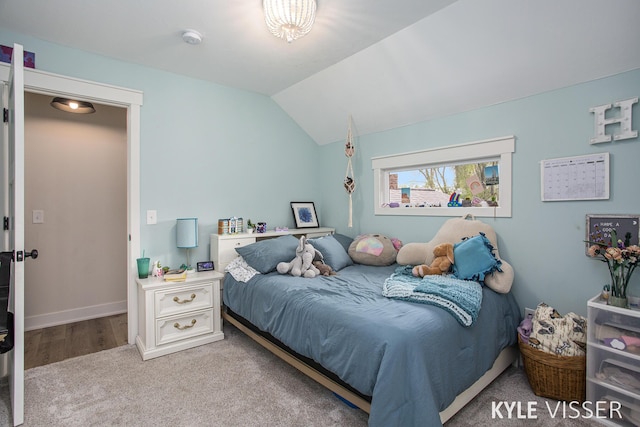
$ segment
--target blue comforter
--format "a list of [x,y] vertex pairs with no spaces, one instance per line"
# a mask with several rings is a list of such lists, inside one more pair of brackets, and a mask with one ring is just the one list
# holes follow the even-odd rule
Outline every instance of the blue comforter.
[[459,393],[467,388],[489,369],[502,349],[516,342],[516,330],[520,318],[518,306],[511,294],[499,294],[483,287],[482,308],[476,321],[471,327],[463,327],[450,313],[439,307],[385,298],[382,294],[383,283],[394,271],[397,265],[382,267],[355,265],[343,269],[335,276],[306,279],[273,273],[256,276],[246,283],[236,282],[230,274],[225,275],[223,296],[224,304],[262,330],[268,332],[298,353],[313,359],[362,393],[372,397],[369,425],[373,427],[410,426],[441,426],[439,412],[447,407]]

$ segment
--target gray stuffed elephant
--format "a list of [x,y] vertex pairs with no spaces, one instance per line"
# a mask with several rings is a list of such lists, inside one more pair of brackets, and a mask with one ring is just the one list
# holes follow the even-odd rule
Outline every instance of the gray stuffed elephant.
[[293,276],[302,276],[308,278],[312,278],[320,275],[320,271],[313,265],[313,260],[322,260],[323,258],[322,254],[311,245],[307,240],[305,236],[301,236],[297,250],[296,248],[296,257],[290,262],[280,262],[277,266],[277,271],[281,274],[286,274],[288,273]]

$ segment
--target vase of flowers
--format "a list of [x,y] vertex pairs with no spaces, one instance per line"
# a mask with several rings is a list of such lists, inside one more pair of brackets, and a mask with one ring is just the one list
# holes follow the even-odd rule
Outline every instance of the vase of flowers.
[[637,245],[630,245],[631,232],[626,234],[624,242],[618,239],[615,229],[612,231],[610,243],[606,243],[602,237],[600,232],[596,228],[596,232],[591,236],[592,240],[586,242],[590,245],[588,249],[588,255],[594,258],[598,258],[607,264],[611,280],[610,287],[610,295],[607,304],[627,308],[627,288],[631,277],[637,265],[640,258],[640,247]]

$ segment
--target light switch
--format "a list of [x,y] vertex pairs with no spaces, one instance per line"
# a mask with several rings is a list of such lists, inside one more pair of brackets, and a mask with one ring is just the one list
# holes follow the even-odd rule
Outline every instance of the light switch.
[[147,224],[150,225],[157,224],[157,211],[155,210],[147,210]]
[[33,210],[32,213],[32,223],[35,224],[40,224],[44,223],[44,211],[42,210]]

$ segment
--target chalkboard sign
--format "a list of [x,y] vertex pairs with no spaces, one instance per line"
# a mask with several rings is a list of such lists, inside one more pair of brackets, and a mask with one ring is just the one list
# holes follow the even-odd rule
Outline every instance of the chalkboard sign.
[[586,215],[586,236],[585,240],[592,241],[603,241],[607,244],[610,244],[612,231],[615,230],[618,239],[624,242],[627,234],[630,233],[629,245],[639,245],[640,229],[639,225],[640,221],[640,215]]

